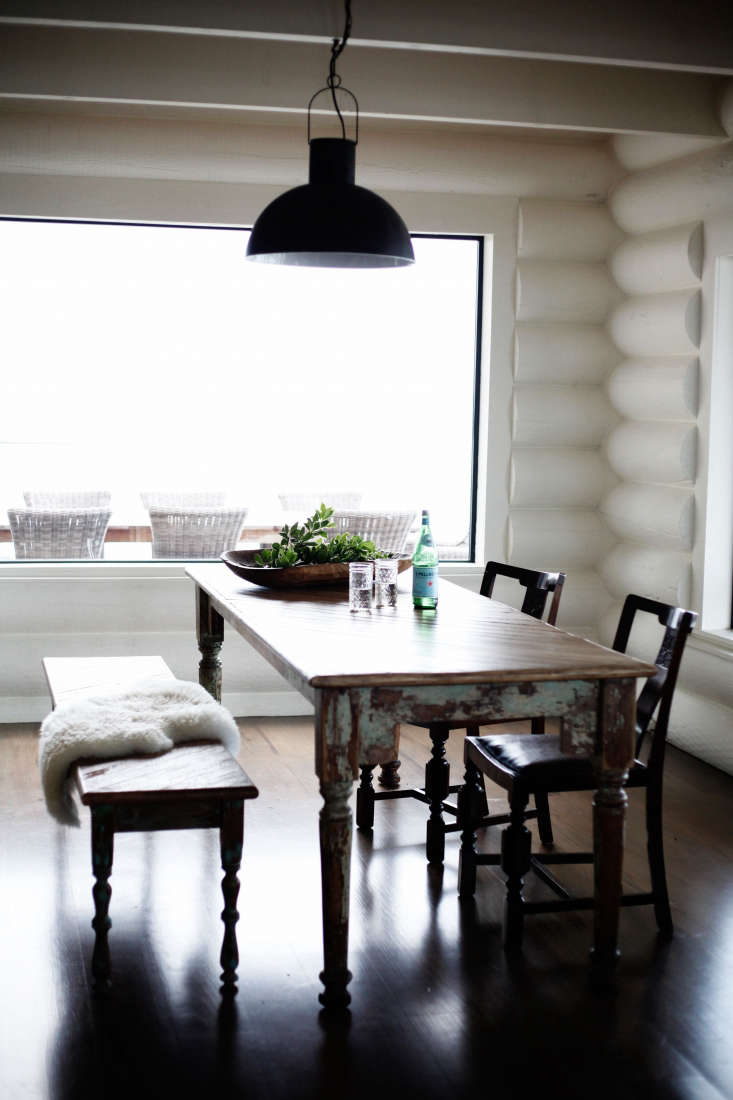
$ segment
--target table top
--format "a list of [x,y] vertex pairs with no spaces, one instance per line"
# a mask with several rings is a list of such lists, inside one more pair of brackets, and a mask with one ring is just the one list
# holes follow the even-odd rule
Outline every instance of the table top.
[[415,611],[411,602],[409,571],[400,579],[397,608],[350,613],[346,589],[311,588],[270,590],[241,580],[222,563],[187,566],[186,573],[210,595],[221,615],[300,690],[310,696],[314,688],[363,687],[381,685],[516,683],[543,680],[607,679],[651,676],[656,667],[554,628],[493,599],[486,598],[441,579],[439,605],[435,612]]

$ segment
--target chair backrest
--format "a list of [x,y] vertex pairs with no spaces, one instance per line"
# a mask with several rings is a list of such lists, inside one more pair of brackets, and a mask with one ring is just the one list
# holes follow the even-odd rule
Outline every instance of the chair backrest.
[[488,597],[492,596],[495,581],[497,576],[505,577],[517,580],[526,590],[522,605],[521,611],[538,619],[543,617],[548,597],[552,594],[552,599],[546,621],[551,625],[555,625],[566,574],[561,572],[542,572],[490,561],[486,565],[480,589],[480,594]]
[[229,508],[153,508],[149,510],[152,532],[152,557],[157,558],[217,558],[224,550],[236,548],[247,512],[247,507]]
[[153,509],[217,508],[224,505],[226,498],[226,492],[214,490],[193,490],[191,491],[151,491],[141,492],[140,496],[144,506],[148,510]]
[[278,494],[278,499],[283,510],[291,512],[302,511],[304,518],[310,515],[323,503],[335,509],[358,509],[361,504],[363,493],[355,491],[335,491],[326,490],[319,492],[289,492]]
[[96,508],[70,509],[18,509],[8,508],[8,516],[16,558],[52,558],[95,559],[102,558],[104,541],[111,514],[110,509]]
[[22,493],[27,508],[34,509],[69,509],[92,508],[108,508],[111,501],[111,491],[102,490],[76,491],[77,490],[61,491],[27,490]]
[[645,683],[637,700],[636,715],[636,728],[637,736],[636,753],[638,757],[652,717],[659,704],[659,709],[654,728],[648,763],[650,768],[662,765],[669,716],[680,663],[687,639],[697,620],[697,613],[630,593],[624,603],[612,649],[625,653],[636,613],[643,612],[655,616],[665,629],[659,650],[655,659],[656,671]]
[[417,514],[416,511],[396,512],[366,512],[354,510],[336,510],[326,534],[330,537],[339,534],[358,534],[363,538],[373,541],[378,549],[401,555],[404,550],[407,538]]

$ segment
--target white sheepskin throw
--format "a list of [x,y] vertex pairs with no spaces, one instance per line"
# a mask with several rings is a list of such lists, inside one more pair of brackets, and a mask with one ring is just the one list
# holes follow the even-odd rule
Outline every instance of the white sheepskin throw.
[[173,679],[162,681],[158,678],[135,681],[123,689],[93,694],[61,702],[44,720],[40,730],[39,763],[43,790],[49,813],[61,823],[79,826],[79,816],[72,794],[69,772],[74,762],[84,758],[110,759],[128,755],[153,754],[172,749],[175,744],[196,740],[219,740],[234,756],[238,752],[240,740],[238,729],[230,713],[217,702],[197,683]]

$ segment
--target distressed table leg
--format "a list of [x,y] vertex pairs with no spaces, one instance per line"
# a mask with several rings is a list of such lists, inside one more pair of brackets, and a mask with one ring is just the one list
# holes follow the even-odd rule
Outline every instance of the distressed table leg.
[[378,781],[383,788],[390,789],[396,789],[400,787],[401,779],[398,772],[401,765],[401,761],[397,759],[383,764],[378,777]]
[[622,877],[624,831],[627,796],[624,787],[633,757],[635,729],[635,693],[633,680],[619,680],[603,683],[599,711],[598,752],[594,759],[594,768],[599,784],[593,800],[594,850],[594,945],[591,953],[593,978],[604,981],[610,977],[619,955],[617,943]]
[[92,890],[95,909],[95,915],[92,921],[95,937],[92,959],[93,983],[95,990],[107,990],[110,985],[110,958],[108,935],[111,923],[108,913],[112,890],[109,881],[112,869],[114,832],[113,827],[113,810],[111,806],[92,806],[92,829],[91,834],[92,856],[92,866],[95,882]]
[[319,827],[321,859],[324,967],[319,976],[325,988],[319,996],[320,1002],[327,1007],[344,1007],[349,1004],[351,998],[346,988],[352,976],[347,967],[351,844],[352,836],[352,816],[349,800],[353,785],[352,781],[321,782],[320,788],[324,803],[320,813]]
[[395,759],[382,763],[378,779],[379,784],[386,789],[398,789],[400,785],[401,779],[398,772],[402,762],[398,759],[400,740],[400,728],[397,724],[394,728],[395,750]]
[[611,974],[619,955],[617,944],[622,875],[624,828],[627,796],[623,786],[628,775],[626,770],[613,771],[601,770],[598,775],[599,786],[593,798],[594,872],[595,893],[594,945],[591,953],[594,974],[601,979]]
[[222,970],[220,977],[223,987],[222,992],[236,992],[237,968],[239,958],[236,931],[236,925],[239,919],[237,904],[240,884],[237,873],[241,864],[243,841],[243,827],[244,805],[242,800],[224,801],[221,813],[220,838],[221,864],[225,873],[222,882],[224,905],[221,917],[225,927],[220,959]]
[[221,701],[222,674],[219,654],[224,638],[224,619],[212,605],[209,596],[202,588],[196,586],[195,594],[196,602],[196,626],[198,646],[202,656],[199,665],[199,682],[217,701]]

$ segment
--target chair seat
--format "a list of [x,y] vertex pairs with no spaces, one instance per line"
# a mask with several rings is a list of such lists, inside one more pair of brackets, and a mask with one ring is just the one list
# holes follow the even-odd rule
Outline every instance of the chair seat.
[[[466,740],[466,755],[483,774],[504,788],[509,784],[524,786],[529,792],[540,791],[551,792],[577,790],[592,790],[596,786],[591,758],[568,756],[560,750],[559,735],[510,734],[492,736],[470,737]],[[646,786],[647,767],[636,759],[630,771],[627,786]]]

